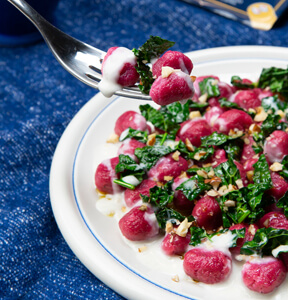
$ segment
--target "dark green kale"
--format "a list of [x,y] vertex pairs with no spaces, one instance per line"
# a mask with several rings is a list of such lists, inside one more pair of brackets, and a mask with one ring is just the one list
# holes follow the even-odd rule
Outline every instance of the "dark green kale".
[[169,118],[172,122],[179,124],[189,119],[189,115],[190,111],[189,109],[192,102],[193,101],[189,100],[184,104],[179,103],[181,102],[175,102],[165,106],[161,106],[159,110],[165,117],[165,118]]
[[144,105],[140,105],[140,109],[141,113],[145,118],[146,120],[151,122],[155,127],[166,132],[170,132],[168,133],[175,136],[180,127],[180,125],[172,120],[171,120],[167,114],[164,114],[160,111],[154,108],[148,104]]
[[149,190],[149,196],[141,195],[143,202],[149,202],[152,206],[157,207],[164,207],[171,203],[173,201],[174,193],[173,189],[172,188],[173,180],[171,180],[166,183],[163,187],[157,186],[155,186]]
[[263,69],[258,82],[258,87],[264,89],[268,86],[272,92],[279,93],[284,97],[286,102],[288,99],[288,66],[287,69],[284,69],[273,67],[269,68],[265,68]]
[[139,159],[140,165],[144,165],[147,171],[156,164],[159,159],[164,156],[174,151],[171,147],[162,145],[155,145],[153,146],[148,146],[141,148],[136,148],[134,154],[135,152],[135,156]]
[[[179,212],[169,207],[173,200],[174,194],[172,187],[173,181],[168,181],[163,187],[157,186],[154,187],[149,190],[149,196],[141,195],[143,202],[149,203],[154,207],[155,211],[156,218],[160,228],[165,229],[167,221],[172,222],[170,223],[175,224],[179,221],[182,222],[186,217]],[[188,219],[189,223],[195,219],[191,216],[189,216]]]
[[176,43],[161,38],[157,36],[151,36],[142,46],[137,49],[132,50],[137,59],[137,64],[136,69],[140,76],[140,83],[139,87],[142,92],[148,95],[152,84],[154,80],[152,73],[148,64],[151,63],[151,60],[158,57],[175,44]]
[[[195,246],[201,244],[202,240],[206,239],[211,241],[214,236],[219,235],[226,234],[229,229],[224,229],[214,233],[210,234],[207,233],[204,229],[197,227],[190,227],[190,231],[191,235],[190,245]],[[245,228],[241,228],[243,229],[235,230],[231,230],[231,232],[233,235],[232,244],[231,242],[231,247],[233,247],[237,246],[237,242],[238,238],[244,238],[245,234]]]
[[244,109],[240,108],[238,104],[227,100],[227,98],[222,98],[218,100],[220,104],[221,107],[227,107],[225,108],[235,109],[242,110]]
[[177,131],[179,130],[180,126],[179,124],[189,119],[189,115],[191,106],[193,106],[193,102],[189,99],[184,105],[179,102],[175,102],[165,106],[161,106],[160,109],[156,109],[148,104],[140,106],[140,110],[142,115],[156,127],[172,135],[176,135]]
[[240,138],[241,137],[234,137],[226,135],[222,133],[219,133],[215,131],[211,135],[207,136],[201,138],[201,146],[205,147],[210,146],[220,146],[224,144],[228,141],[233,140]]
[[209,146],[205,147],[200,146],[200,147],[195,149],[194,151],[190,153],[190,158],[199,161],[204,161],[213,155],[215,151],[213,147]]
[[261,131],[259,132],[254,132],[253,134],[253,138],[257,145],[258,146],[253,146],[254,152],[258,153],[263,151],[264,144],[267,137],[276,130],[285,130],[288,126],[287,124],[283,122],[279,122],[282,116],[273,114],[268,114],[267,118],[264,120],[261,126]]
[[178,186],[176,189],[182,191],[185,196],[186,196],[188,200],[192,201],[194,200],[205,191],[206,191],[211,189],[211,185],[205,183],[205,178],[201,176],[197,175],[194,176],[188,179]]
[[123,132],[120,137],[119,140],[121,142],[125,140],[125,139],[132,138],[137,140],[143,143],[146,143],[148,139],[148,135],[147,131],[143,131],[137,130],[130,128],[128,130]]
[[195,102],[191,100],[188,100],[189,106],[189,108],[193,110],[194,109],[196,109],[202,113],[206,110],[205,109],[209,106],[209,103],[206,102],[206,103]]
[[282,163],[282,171],[279,172],[280,175],[286,179],[288,179],[288,155],[285,155],[282,160],[281,165]]
[[145,175],[147,170],[145,165],[140,165],[135,162],[130,156],[121,154],[119,156],[119,163],[116,165],[115,170],[116,173],[120,173],[120,179],[115,179],[114,182],[124,187],[131,189],[135,189],[135,186],[131,184],[124,181],[123,178],[127,176],[134,176],[138,179],[139,183],[142,181]]
[[238,190],[235,190],[228,193],[217,199],[219,203],[222,213],[223,227],[228,229],[231,225],[241,223],[251,214],[251,210],[248,202],[243,196],[242,188]]
[[240,175],[240,173],[236,165],[233,160],[229,155],[227,161],[222,163],[214,169],[215,174],[216,176],[221,178],[222,182],[222,184],[227,186],[230,184],[237,186],[236,181],[241,178]]
[[217,80],[215,78],[211,77],[208,77],[199,82],[199,86],[201,94],[202,95],[207,94],[207,99],[211,98],[212,97],[216,97],[220,96],[220,93]]
[[247,113],[253,118],[255,117],[255,112],[248,110],[248,111],[240,107],[237,103],[229,101],[229,100],[226,99],[228,98],[222,98],[218,100],[221,106],[221,107],[225,107],[231,109],[236,109],[244,111]]
[[238,160],[241,154],[243,146],[244,141],[240,138],[243,136],[240,136],[234,137],[226,135],[222,133],[213,132],[211,135],[201,138],[201,147],[203,151],[207,151],[208,153],[213,154],[211,149],[215,150],[214,149],[214,148],[210,146],[217,146],[224,149],[226,151],[227,155],[234,159]]
[[267,97],[262,99],[261,102],[262,102],[262,106],[266,112],[269,110],[270,110],[274,113],[277,113],[278,110],[282,110],[284,112],[288,107],[288,106],[287,102],[282,102],[284,101],[280,100],[278,95],[274,95],[274,96]]
[[175,225],[179,222],[178,221],[182,222],[186,218],[187,218],[189,222],[193,221],[194,219],[192,215],[188,217],[187,217],[183,215],[179,212],[171,208],[167,207],[161,207],[160,209],[155,212],[156,218],[161,229],[165,229],[166,225],[166,224],[168,221]]
[[284,195],[278,200],[276,206],[283,209],[285,215],[288,219],[288,191],[286,191]]
[[[241,254],[250,255],[256,254],[262,256],[268,256],[272,255],[272,251],[278,247],[282,245],[288,245],[288,230],[283,229],[267,228],[262,228],[257,230],[255,235],[252,241],[245,242],[240,251]],[[279,252],[288,252],[288,249],[283,249]]]
[[256,86],[255,85],[254,83],[246,82],[241,78],[238,76],[232,76],[231,79],[231,84],[236,87],[242,89],[252,89]]
[[[222,211],[223,225],[225,227],[230,227],[233,223],[237,224],[242,222],[255,223],[258,219],[264,215],[266,206],[271,203],[272,199],[265,196],[264,192],[272,187],[272,182],[268,164],[265,158],[265,155],[261,155],[258,161],[254,165],[254,174],[253,178],[254,184],[250,184],[246,187],[243,187],[238,190],[231,191],[218,199]],[[224,167],[220,165],[214,169],[216,174],[221,178],[224,185],[231,184],[236,185],[234,181],[240,178],[240,176],[234,168],[231,161]],[[221,166],[222,178],[220,172],[216,169]],[[232,169],[228,172],[226,171],[230,169]],[[232,168],[229,168],[229,164]]]

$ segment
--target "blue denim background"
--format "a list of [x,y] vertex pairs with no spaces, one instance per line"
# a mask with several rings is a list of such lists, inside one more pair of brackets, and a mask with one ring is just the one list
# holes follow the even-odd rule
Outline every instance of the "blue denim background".
[[[79,261],[71,251],[57,228],[50,205],[49,192],[49,172],[54,150],[65,128],[80,109],[97,91],[79,82],[62,68],[54,58],[43,42],[29,46],[13,48],[0,48],[0,299],[123,299],[92,275]],[[174,49],[184,52],[220,46],[241,45],[270,45],[287,47],[288,37],[288,14],[284,16],[270,32],[259,31],[178,0],[105,0],[61,0],[55,13],[56,25],[61,29],[71,35],[104,50],[116,45],[131,48],[141,46],[150,35],[158,35],[176,42]]]

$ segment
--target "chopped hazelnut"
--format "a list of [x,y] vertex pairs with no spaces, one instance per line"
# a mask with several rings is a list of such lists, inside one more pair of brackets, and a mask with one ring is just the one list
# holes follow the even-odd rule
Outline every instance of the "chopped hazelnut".
[[192,223],[193,222],[188,222],[188,220],[186,217],[180,224],[177,228],[176,230],[176,234],[182,237],[185,237],[187,234],[188,230]]
[[168,233],[172,232],[174,228],[172,223],[168,221],[169,222],[166,222],[165,232]]
[[138,248],[138,252],[140,253],[148,249],[147,248],[146,246],[141,246],[143,247]]
[[199,176],[206,178],[208,178],[208,176],[207,172],[206,172],[203,170],[198,170],[197,173]]
[[236,202],[232,200],[228,200],[224,202],[224,205],[227,207],[235,207],[236,206]]
[[115,144],[119,142],[119,136],[116,134],[114,133],[110,135],[110,136],[106,141],[107,143],[111,143]]
[[172,277],[172,280],[175,282],[179,282],[180,280],[178,275],[176,275]]
[[260,126],[259,126],[256,124],[251,124],[249,128],[248,133],[251,135],[255,132],[259,133],[261,130]]
[[249,181],[252,181],[253,180],[254,172],[253,170],[246,172],[246,175]]
[[172,154],[172,158],[176,161],[179,161],[180,152],[178,150],[176,151]]
[[282,110],[278,110],[277,112],[278,116],[279,114],[282,119],[285,118],[285,114]]
[[193,152],[195,148],[194,147],[188,138],[185,139],[185,144],[187,148],[189,151]]
[[239,189],[243,187],[244,186],[243,183],[242,179],[238,179],[237,181],[236,179],[236,184]]
[[197,152],[194,156],[194,159],[198,161],[207,153],[204,151],[199,151],[201,152]]
[[209,94],[205,93],[198,98],[198,99],[200,103],[206,103],[208,98],[208,95]]
[[219,195],[217,191],[213,189],[212,189],[208,191],[207,194],[208,195],[212,197],[217,197]]
[[191,111],[189,115],[189,119],[200,118],[201,116],[201,115],[200,111]]
[[149,146],[153,146],[155,144],[156,140],[156,135],[154,132],[152,135],[151,133],[148,137],[147,144]]
[[254,121],[257,122],[262,122],[267,118],[268,114],[267,114],[262,106],[260,106],[256,108],[256,114],[254,118]]
[[147,209],[147,206],[144,204],[142,204],[139,208],[139,210],[144,211],[148,210]]
[[238,130],[235,128],[234,130],[232,129],[231,128],[228,134],[230,136],[234,138],[235,138],[239,137],[243,135],[243,131]]
[[170,76],[175,70],[171,67],[167,66],[163,66],[161,72],[161,74],[162,78],[166,78]]
[[274,162],[270,167],[270,170],[275,172],[282,171],[283,167],[283,166],[282,164],[278,162]]

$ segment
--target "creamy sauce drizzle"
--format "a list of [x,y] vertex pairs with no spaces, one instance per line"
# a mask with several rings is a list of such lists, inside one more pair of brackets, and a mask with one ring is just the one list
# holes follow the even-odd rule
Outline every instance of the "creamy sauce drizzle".
[[[218,292],[220,291],[224,299],[225,299],[232,295],[237,294],[233,299],[268,300],[282,300],[287,299],[288,291],[287,293],[288,277],[283,284],[272,293],[265,295],[250,291],[243,283],[241,275],[242,267],[246,260],[239,262],[233,259],[232,264],[232,271],[228,279],[224,282],[212,285],[208,285],[200,282],[196,283],[189,277],[185,273],[183,269],[183,260],[178,256],[174,256],[172,257],[165,255],[161,248],[161,243],[164,236],[159,236],[148,240],[139,242],[132,242],[123,237],[123,241],[131,248],[135,255],[144,266],[148,266],[153,271],[170,275],[172,286],[174,276],[177,276],[178,283],[185,282],[191,284],[191,291],[194,285],[204,290],[209,290],[212,296],[213,291]],[[129,209],[123,212],[123,208],[125,205],[123,194],[118,194],[114,195],[107,195],[108,198],[103,198],[96,201],[96,209],[105,215],[109,215],[112,211],[117,223],[120,219]],[[221,251],[227,254],[232,241],[233,235],[231,232],[226,234],[212,238],[213,243],[209,242],[208,247]],[[207,244],[199,246],[207,248]],[[189,246],[188,251],[193,246]],[[255,257],[255,262],[258,260]]]
[[118,48],[114,50],[110,56],[106,59],[103,70],[103,77],[98,86],[101,93],[106,97],[110,97],[117,91],[122,89],[122,86],[118,82],[119,76],[122,69],[125,63],[129,63],[133,65],[136,63],[136,58],[132,51],[126,48],[122,47],[118,47]]

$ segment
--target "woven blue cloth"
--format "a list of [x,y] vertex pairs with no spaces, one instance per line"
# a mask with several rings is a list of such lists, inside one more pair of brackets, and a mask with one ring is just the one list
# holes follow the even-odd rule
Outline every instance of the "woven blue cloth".
[[[0,299],[123,299],[89,272],[75,256],[66,243],[57,227],[51,208],[49,196],[49,172],[54,150],[65,128],[77,112],[97,91],[82,84],[60,67],[45,43],[41,42],[30,46],[13,48],[0,48],[0,240]],[[104,50],[116,45],[131,48],[141,46],[150,35],[157,35],[176,42],[174,49],[183,52],[220,46],[241,45],[264,45],[287,46],[288,38],[288,13],[283,17],[272,30],[267,32],[257,30],[180,1],[172,0],[102,0],[61,0],[55,13],[56,25],[64,31],[73,36]]]

